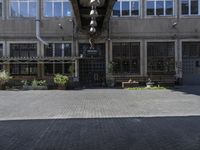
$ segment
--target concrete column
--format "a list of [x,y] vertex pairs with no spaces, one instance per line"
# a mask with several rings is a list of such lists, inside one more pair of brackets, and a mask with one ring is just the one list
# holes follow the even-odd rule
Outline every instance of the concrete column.
[[177,40],[178,56],[179,57],[178,60],[178,69],[179,73],[178,71],[178,77],[181,78],[182,78],[183,74],[183,69],[182,56],[182,43],[180,39]]
[[75,60],[75,77],[79,77],[79,60]]
[[105,48],[105,52],[106,56],[105,54],[106,64],[106,74],[108,74],[108,66],[110,61],[109,60],[109,49],[110,51],[109,47],[109,43],[110,45],[109,41],[106,41],[105,44],[106,44]]
[[143,75],[146,76],[147,76],[147,62],[148,64],[147,59],[147,43],[144,39],[143,42],[143,54],[144,52],[143,57],[144,69],[143,67],[144,71],[143,69]]
[[144,44],[143,43],[145,42],[141,41],[140,44],[140,75],[143,76],[144,76]]

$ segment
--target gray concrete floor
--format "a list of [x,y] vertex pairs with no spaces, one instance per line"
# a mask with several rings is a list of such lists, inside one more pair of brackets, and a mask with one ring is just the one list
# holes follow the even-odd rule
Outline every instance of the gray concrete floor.
[[0,150],[200,150],[200,86],[194,87],[179,87],[172,90],[138,91],[134,91],[115,89],[89,89],[73,91],[0,91]]

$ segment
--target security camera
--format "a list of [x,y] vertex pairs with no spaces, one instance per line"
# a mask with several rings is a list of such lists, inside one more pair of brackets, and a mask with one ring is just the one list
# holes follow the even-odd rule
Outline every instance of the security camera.
[[58,24],[58,26],[61,28],[59,29],[63,29],[63,28],[62,24]]
[[174,28],[176,27],[178,23],[176,22],[175,21],[172,25],[173,29]]

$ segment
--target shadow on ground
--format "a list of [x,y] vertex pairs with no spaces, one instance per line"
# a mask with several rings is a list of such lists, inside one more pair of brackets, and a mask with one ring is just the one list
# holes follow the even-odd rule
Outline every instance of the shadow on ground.
[[200,150],[200,116],[192,116],[190,117],[165,117],[143,118],[114,118],[82,119],[63,119],[41,120],[22,120],[4,121],[0,121],[0,149],[3,150]]
[[176,86],[178,87],[170,88],[172,91],[184,92],[183,93],[187,94],[191,94],[195,95],[200,96],[200,86]]

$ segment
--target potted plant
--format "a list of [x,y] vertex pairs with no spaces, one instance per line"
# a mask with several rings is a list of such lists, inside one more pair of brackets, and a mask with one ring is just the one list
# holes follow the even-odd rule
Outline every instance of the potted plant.
[[4,90],[5,88],[6,83],[11,79],[13,78],[9,75],[9,73],[4,70],[2,71],[0,71],[0,90]]
[[146,87],[149,88],[153,87],[155,85],[154,81],[153,83],[149,77],[147,84],[146,82]]
[[63,75],[59,74],[56,74],[54,77],[54,83],[58,85],[58,89],[62,90],[66,89],[66,85],[68,84],[69,80],[68,76]]
[[23,85],[23,89],[26,90],[47,90],[48,88],[47,89],[47,84],[46,80],[35,80],[35,79],[31,82],[26,81],[28,80],[24,80],[22,81]]

